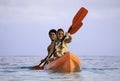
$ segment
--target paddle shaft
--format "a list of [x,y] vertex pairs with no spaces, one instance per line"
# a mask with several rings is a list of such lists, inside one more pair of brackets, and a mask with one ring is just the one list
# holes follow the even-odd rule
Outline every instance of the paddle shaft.
[[48,54],[42,62],[41,60],[41,64],[40,62],[39,66],[48,58]]

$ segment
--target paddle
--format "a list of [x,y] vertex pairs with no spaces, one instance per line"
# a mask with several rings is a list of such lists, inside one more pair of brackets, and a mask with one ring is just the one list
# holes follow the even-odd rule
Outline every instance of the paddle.
[[[72,22],[72,25],[70,27],[68,31],[70,34],[73,34],[76,33],[80,28],[82,26],[82,21],[88,12],[87,9],[86,9],[83,7],[81,9],[80,8],[76,15],[74,17]],[[44,65],[48,62],[46,60],[47,58],[50,58],[55,53],[56,49],[49,56],[46,56],[46,58],[39,65],[31,67],[34,69],[43,69]],[[43,66],[40,66],[44,61],[45,63],[43,64]],[[61,42],[65,39],[65,35],[63,39]],[[45,61],[46,61],[46,62]]]

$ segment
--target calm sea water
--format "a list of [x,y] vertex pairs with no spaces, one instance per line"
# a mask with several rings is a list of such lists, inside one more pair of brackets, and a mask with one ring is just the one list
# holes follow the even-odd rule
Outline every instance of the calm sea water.
[[41,70],[33,70],[32,71],[31,66],[39,64],[40,57],[0,57],[0,81],[120,81],[120,57],[80,57],[82,65],[82,70],[79,72],[74,72],[69,74],[65,73],[53,73],[49,71]]

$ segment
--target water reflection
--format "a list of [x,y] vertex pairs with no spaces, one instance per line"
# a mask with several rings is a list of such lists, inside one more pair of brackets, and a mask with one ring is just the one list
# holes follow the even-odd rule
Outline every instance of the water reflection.
[[70,73],[56,72],[57,73],[53,72],[49,72],[49,79],[52,81],[83,81],[83,75],[82,77],[81,72],[76,72]]

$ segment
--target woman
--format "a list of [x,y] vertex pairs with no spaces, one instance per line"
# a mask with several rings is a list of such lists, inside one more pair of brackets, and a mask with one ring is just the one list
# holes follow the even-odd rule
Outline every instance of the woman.
[[[57,35],[56,33],[57,39],[55,47],[56,51],[54,55],[55,58],[58,58],[65,54],[67,51],[67,47],[68,49],[67,44],[68,43],[70,43],[72,39],[72,35],[71,37],[70,33],[68,33],[68,32],[64,34],[64,30],[60,28],[60,29],[57,30]],[[65,39],[64,37],[65,35]]]

